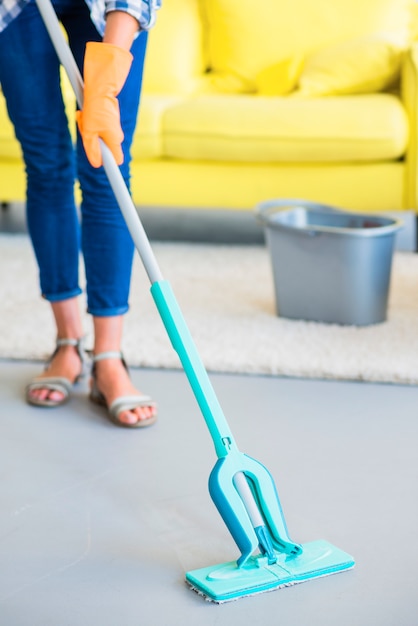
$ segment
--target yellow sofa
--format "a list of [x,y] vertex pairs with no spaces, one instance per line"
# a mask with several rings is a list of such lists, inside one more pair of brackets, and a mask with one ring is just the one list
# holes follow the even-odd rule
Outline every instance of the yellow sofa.
[[[355,210],[371,211],[418,210],[417,173],[418,123],[418,48],[414,46],[416,4],[411,0],[268,0],[256,3],[252,0],[164,0],[155,28],[150,35],[140,116],[132,152],[132,194],[137,206],[194,208],[251,209],[261,200],[276,197],[302,197]],[[6,202],[24,199],[24,175],[19,149],[0,96],[0,201]],[[68,110],[71,117],[74,103],[67,87]]]

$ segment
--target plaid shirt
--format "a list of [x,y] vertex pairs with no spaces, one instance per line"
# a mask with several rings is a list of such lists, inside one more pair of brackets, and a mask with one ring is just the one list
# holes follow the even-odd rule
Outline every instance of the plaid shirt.
[[[154,24],[156,16],[156,10],[160,8],[161,4],[161,0],[85,0],[90,10],[92,20],[100,34],[104,34],[105,20],[105,14],[110,11],[117,10],[125,11],[135,17],[143,30],[149,30]],[[12,21],[31,0],[0,0],[0,32]]]

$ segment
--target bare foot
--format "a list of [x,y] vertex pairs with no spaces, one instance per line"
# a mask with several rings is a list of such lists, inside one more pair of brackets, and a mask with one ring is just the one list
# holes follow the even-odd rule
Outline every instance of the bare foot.
[[[105,359],[95,363],[95,375],[98,388],[104,396],[108,407],[118,398],[122,396],[142,395],[134,386],[131,381],[128,373],[120,359]],[[149,406],[138,407],[131,410],[123,411],[118,418],[121,423],[131,426],[156,415],[157,411],[156,403],[151,402]]]

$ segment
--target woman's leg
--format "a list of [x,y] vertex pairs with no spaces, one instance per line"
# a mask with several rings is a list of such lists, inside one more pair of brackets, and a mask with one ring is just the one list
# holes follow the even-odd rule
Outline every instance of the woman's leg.
[[59,63],[35,4],[30,3],[22,12],[0,35],[0,82],[7,101],[8,111],[23,151],[27,180],[27,219],[29,232],[39,266],[41,290],[44,297],[52,302],[76,296],[81,292],[78,283],[79,227],[73,192],[75,175],[74,152],[65,114],[60,87]]
[[[93,316],[95,335],[94,353],[120,352],[123,332],[123,315],[127,312],[134,246],[130,235],[103,168],[92,168],[87,159],[80,138],[78,138],[77,150],[78,174],[82,191],[82,246],[86,271],[88,310]],[[125,181],[129,187],[130,148],[135,128],[141,87],[143,65],[147,36],[143,32],[135,41],[131,50],[134,58],[130,73],[119,97],[122,129],[125,137],[123,142],[124,162],[120,169]],[[120,359],[103,359],[95,364],[96,382],[108,405],[121,396],[139,395]],[[98,34],[80,30],[80,22],[73,22],[68,14],[63,21],[69,35],[70,44],[79,66],[82,66],[86,40],[93,40]],[[121,423],[133,425],[154,415],[156,410],[154,404],[125,411],[118,416]]]
[[[72,298],[51,303],[52,310],[57,329],[57,339],[75,339],[79,340],[83,336],[83,331],[80,314],[78,298]],[[74,382],[82,372],[83,367],[77,347],[73,345],[63,345],[58,348],[53,358],[41,375],[36,377],[37,381],[43,378],[52,377],[65,377],[69,382]],[[34,401],[39,400],[43,401],[48,400],[59,404],[64,399],[64,395],[61,391],[50,389],[46,386],[45,388],[35,388],[29,390],[29,397]]]
[[[139,393],[132,383],[127,371],[119,359],[105,359],[95,363],[96,382],[99,389],[106,399],[106,403],[109,407],[117,398],[124,396],[135,396]],[[123,316],[99,317],[93,317],[95,333],[95,343],[94,354],[100,354],[106,352],[120,352],[123,330]],[[127,425],[135,425],[138,421],[146,420],[156,414],[155,403],[148,406],[140,407],[127,411],[122,412],[119,416],[119,421]]]
[[[83,334],[76,296],[81,292],[78,284],[79,226],[73,192],[75,173],[74,151],[68,129],[60,87],[59,66],[58,61],[35,4],[28,5],[19,16],[0,35],[0,80],[7,102],[9,114],[22,147],[27,177],[27,220],[29,232],[39,267],[40,285],[43,296],[51,302],[59,338],[78,338]],[[80,372],[80,360],[72,346],[61,347],[45,375],[66,375],[71,382]],[[51,392],[47,389],[32,391],[34,397],[46,398],[50,393],[59,401],[59,392]]]
[[[82,247],[86,270],[88,311],[94,316],[103,316],[124,315],[128,310],[128,303],[134,247],[133,242],[103,167],[93,168],[88,161],[79,135],[78,134],[77,153],[78,176],[82,192],[81,212],[82,216]],[[147,39],[146,33],[141,33],[132,46],[133,61],[130,73],[118,99],[121,113],[121,124],[124,134],[123,149],[124,161],[120,169],[126,185],[130,187],[130,150],[136,123],[142,79],[142,71]],[[72,30],[68,29],[71,44],[78,63],[82,65],[86,40],[92,40],[91,34],[87,33],[82,36],[78,22],[74,36],[71,36]]]

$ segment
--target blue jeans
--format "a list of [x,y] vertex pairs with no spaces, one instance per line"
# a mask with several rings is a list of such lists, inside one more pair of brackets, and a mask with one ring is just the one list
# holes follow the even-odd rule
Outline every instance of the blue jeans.
[[[127,311],[133,254],[133,243],[102,167],[97,169],[89,165],[79,134],[75,151],[70,136],[60,86],[59,62],[43,24],[35,3],[31,2],[11,24],[0,34],[0,82],[6,98],[9,115],[22,148],[27,178],[27,225],[39,267],[41,293],[50,302],[62,301],[80,294],[79,277],[80,247],[83,254],[86,274],[88,311],[94,316],[111,316],[123,314]],[[120,171],[129,187],[130,148],[135,127],[139,103],[147,35],[143,31],[135,41],[131,50],[134,59],[129,76],[119,96],[122,129],[125,137],[123,145],[124,161]],[[100,41],[101,37],[92,24],[85,0],[53,0],[54,8],[68,35],[69,42],[79,68],[82,69],[86,41]],[[81,225],[74,199],[74,180],[78,178],[82,192]]]

